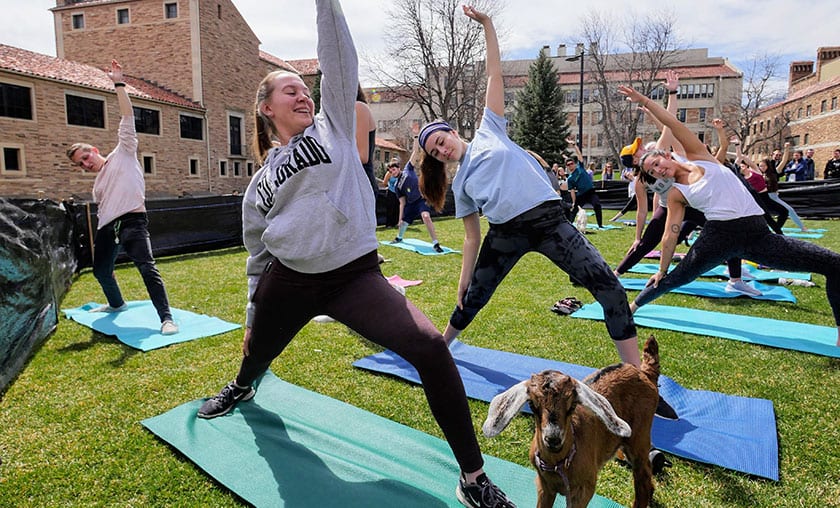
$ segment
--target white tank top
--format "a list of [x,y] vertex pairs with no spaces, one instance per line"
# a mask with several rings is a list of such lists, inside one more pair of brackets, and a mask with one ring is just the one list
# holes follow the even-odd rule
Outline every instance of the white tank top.
[[743,184],[734,173],[721,164],[709,161],[701,160],[688,162],[704,169],[704,175],[697,181],[691,184],[674,183],[673,186],[681,192],[690,206],[704,213],[707,220],[731,220],[748,216],[763,215],[763,211]]

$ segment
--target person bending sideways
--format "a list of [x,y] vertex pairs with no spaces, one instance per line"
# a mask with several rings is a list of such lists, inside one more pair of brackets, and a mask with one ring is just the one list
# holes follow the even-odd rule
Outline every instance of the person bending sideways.
[[128,308],[114,274],[115,262],[121,248],[134,263],[141,275],[148,293],[161,321],[161,334],[170,335],[178,333],[179,327],[173,320],[164,283],[153,258],[145,204],[145,189],[144,172],[137,158],[138,141],[132,104],[127,93],[121,66],[116,60],[112,60],[109,75],[114,84],[121,114],[121,119],[118,131],[118,144],[106,158],[102,156],[98,148],[86,143],[75,143],[65,152],[76,168],[97,173],[93,188],[93,197],[97,205],[97,230],[94,236],[93,273],[102,288],[108,303],[90,311],[111,313],[122,312]]
[[[637,296],[631,306],[633,312],[665,293],[692,281],[703,273],[731,257],[740,257],[774,268],[791,271],[810,271],[824,275],[826,293],[838,330],[837,346],[840,346],[840,254],[814,244],[786,236],[771,233],[763,216],[764,212],[737,176],[708,152],[705,146],[684,124],[658,104],[632,88],[621,86],[617,90],[631,101],[642,105],[673,134],[684,150],[686,158],[685,162],[674,159],[669,152],[658,150],[648,152],[641,160],[642,175],[651,179],[674,179],[668,194],[668,212],[659,271],[651,277],[646,288]],[[707,221],[703,229],[683,259],[671,272],[667,272],[672,259],[686,206],[694,207],[705,214]]]
[[[565,217],[560,199],[538,161],[508,137],[504,115],[504,97],[499,47],[493,22],[486,14],[467,8],[465,13],[483,26],[487,48],[486,67],[487,77],[486,102],[480,126],[471,142],[465,142],[449,124],[439,119],[426,125],[420,131],[419,142],[425,153],[419,166],[421,189],[428,202],[440,210],[443,205],[448,187],[445,163],[461,162],[452,184],[457,218],[463,218],[465,230],[462,263],[455,308],[444,332],[445,341],[450,342],[464,330],[487,303],[498,286],[522,256],[529,252],[539,252],[588,289],[604,309],[606,327],[622,361],[640,366],[640,359],[635,326],[623,287],[599,252]],[[491,224],[482,242],[479,209]],[[662,401],[659,415],[676,418],[676,413]]]
[[[377,259],[376,220],[370,183],[362,168],[355,142],[355,102],[358,79],[358,61],[351,36],[337,0],[317,0],[318,59],[322,70],[320,110],[317,115],[307,86],[299,75],[280,70],[268,74],[258,86],[254,111],[255,151],[261,162],[243,198],[243,240],[249,255],[246,264],[249,292],[242,356],[236,378],[198,408],[198,418],[214,418],[230,412],[236,404],[254,397],[253,382],[262,375],[308,321],[317,315],[327,314],[372,341],[400,355],[416,368],[431,410],[462,471],[456,489],[457,498],[467,506],[505,508],[514,506],[483,471],[483,459],[477,440],[463,384],[445,340],[429,319],[383,278]],[[319,213],[319,220],[312,221],[313,212]]]

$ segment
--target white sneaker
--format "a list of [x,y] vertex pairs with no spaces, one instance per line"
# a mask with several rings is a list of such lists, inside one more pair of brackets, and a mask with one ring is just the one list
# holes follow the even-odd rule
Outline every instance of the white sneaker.
[[161,335],[173,335],[179,332],[179,326],[171,320],[166,320],[162,322],[161,329]]
[[729,281],[724,289],[728,293],[739,293],[750,296],[761,296],[763,293],[757,289],[745,282],[741,280],[742,281]]
[[96,307],[87,311],[89,312],[94,312],[115,313],[124,311],[128,309],[127,303],[125,303],[118,307],[112,307],[107,304]]

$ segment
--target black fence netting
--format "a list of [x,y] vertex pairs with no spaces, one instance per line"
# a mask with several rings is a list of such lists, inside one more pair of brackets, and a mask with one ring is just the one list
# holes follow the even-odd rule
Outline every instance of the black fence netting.
[[77,265],[74,246],[74,220],[64,206],[55,202],[43,200],[8,199],[0,198],[0,391],[3,391],[24,365],[31,354],[55,328],[58,320],[59,305],[70,286]]

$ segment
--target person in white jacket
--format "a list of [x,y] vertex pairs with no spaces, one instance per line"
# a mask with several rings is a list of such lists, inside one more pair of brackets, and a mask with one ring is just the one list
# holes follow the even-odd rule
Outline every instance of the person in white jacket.
[[140,272],[149,295],[161,321],[161,334],[172,335],[180,330],[173,320],[164,283],[155,263],[152,252],[145,203],[145,189],[144,172],[137,158],[138,142],[132,105],[126,89],[121,66],[116,60],[112,60],[109,76],[113,81],[119,105],[121,117],[118,133],[118,144],[106,158],[101,155],[98,148],[86,143],[74,143],[67,151],[67,155],[77,168],[97,173],[93,189],[93,197],[97,205],[97,230],[94,237],[93,273],[102,288],[108,303],[90,310],[94,312],[121,312],[128,308],[113,273],[120,246],[135,264]]

